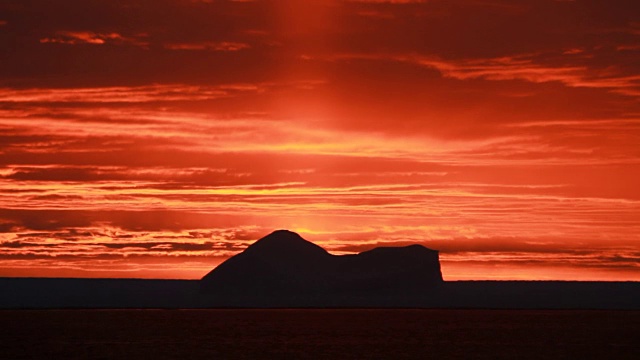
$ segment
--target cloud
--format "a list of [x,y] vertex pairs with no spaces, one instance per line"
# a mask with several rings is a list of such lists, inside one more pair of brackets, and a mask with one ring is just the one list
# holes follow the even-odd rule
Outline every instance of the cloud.
[[[415,55],[394,55],[348,54],[332,56],[330,60],[338,60],[361,59],[404,62],[434,69],[438,71],[445,77],[466,81],[466,80],[481,79],[493,81],[506,81],[519,80],[534,83],[559,82],[569,87],[588,88],[600,88],[625,95],[636,96],[640,95],[640,76],[630,75],[614,69],[606,69],[606,71],[598,71],[590,68],[586,65],[575,66],[555,65],[547,65],[537,62],[541,54],[511,56],[483,59],[445,60],[437,57],[426,57]],[[569,55],[579,54],[584,51],[571,50],[562,52]]]
[[145,86],[123,87],[68,88],[58,89],[22,89],[18,90],[5,88],[0,88],[0,103],[102,103],[137,103],[167,101],[194,101],[209,100],[230,95],[234,91],[240,88],[231,86],[223,87],[215,87],[195,86],[180,84],[158,84]]
[[490,80],[523,80],[536,83],[554,81],[558,81],[571,84],[577,82],[577,74],[586,70],[582,67],[546,67],[535,64],[531,59],[520,59],[509,57],[504,58],[484,59],[472,60],[457,62],[449,62],[440,60],[420,59],[413,60],[417,64],[434,68],[442,72],[444,76],[450,77],[462,80],[478,78]]
[[237,42],[201,42],[197,43],[171,43],[163,45],[165,48],[171,50],[203,51],[216,51],[229,52],[238,51],[251,48],[249,44]]
[[57,31],[54,36],[41,38],[39,43],[48,44],[46,43],[73,45],[83,44],[98,45],[112,44],[119,45],[131,45],[143,47],[149,46],[147,41],[143,40],[146,36],[142,35],[134,37],[126,37],[116,32],[106,33],[97,33],[90,31]]

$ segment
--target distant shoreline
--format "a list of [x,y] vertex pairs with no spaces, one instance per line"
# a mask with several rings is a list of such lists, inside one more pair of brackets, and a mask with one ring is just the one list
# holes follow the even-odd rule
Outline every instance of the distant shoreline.
[[0,310],[76,309],[81,310],[104,309],[259,309],[273,308],[328,309],[443,309],[574,310],[640,310],[640,282],[624,281],[555,281],[491,280],[445,281],[429,294],[412,296],[369,297],[365,294],[355,297],[332,298],[312,297],[256,299],[248,298],[228,300],[200,293],[200,280],[85,278],[12,278],[2,277],[0,281]]

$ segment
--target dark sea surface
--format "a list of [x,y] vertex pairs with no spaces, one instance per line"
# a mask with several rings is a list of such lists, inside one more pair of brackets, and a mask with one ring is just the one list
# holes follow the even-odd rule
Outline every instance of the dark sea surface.
[[576,359],[640,359],[640,311],[494,310],[373,310],[304,309],[253,310],[0,310],[0,359],[247,359],[270,358],[307,359],[419,359],[544,359],[553,358]]

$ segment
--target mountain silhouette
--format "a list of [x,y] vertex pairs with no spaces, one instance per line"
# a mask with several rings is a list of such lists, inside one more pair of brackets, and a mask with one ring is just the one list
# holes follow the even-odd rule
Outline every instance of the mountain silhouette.
[[201,291],[224,303],[253,305],[255,301],[263,302],[270,300],[280,303],[300,303],[329,304],[339,301],[364,297],[371,298],[391,298],[413,296],[430,293],[438,284],[443,283],[438,252],[419,245],[413,245],[405,247],[381,247],[353,255],[332,255],[321,247],[306,240],[296,233],[285,230],[278,230],[255,242],[240,254],[232,257],[207,274],[200,281]]
[[241,253],[227,260],[200,280],[84,279],[62,278],[0,278],[0,309],[117,308],[139,309],[154,308],[188,309],[205,308],[416,308],[524,309],[603,309],[640,310],[640,282],[518,281],[443,281],[440,269],[439,253],[419,245],[400,247],[380,247],[357,254],[337,256],[289,231],[279,230],[255,242]]

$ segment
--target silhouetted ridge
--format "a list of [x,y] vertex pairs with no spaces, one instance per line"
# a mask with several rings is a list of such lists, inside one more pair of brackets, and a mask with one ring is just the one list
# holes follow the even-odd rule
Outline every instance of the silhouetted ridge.
[[392,254],[402,256],[407,256],[411,257],[416,256],[422,256],[426,253],[432,254],[438,252],[436,251],[417,244],[401,247],[379,247],[363,252],[357,255],[374,254]]
[[419,245],[414,245],[403,247],[380,247],[359,254],[338,256],[330,254],[322,248],[304,239],[296,233],[285,230],[278,230],[258,240],[241,253],[229,259],[207,274],[200,282],[202,291],[215,296],[222,303],[245,304],[252,306],[270,299],[280,304],[294,299],[300,301],[292,303],[308,303],[327,304],[353,297],[387,297],[412,295],[431,292],[434,287],[442,282],[438,252]]
[[301,256],[328,256],[328,252],[321,247],[304,239],[297,233],[286,230],[277,230],[255,242],[246,249],[244,253],[255,254],[261,256],[276,256],[280,257]]

